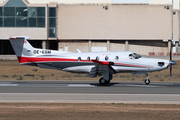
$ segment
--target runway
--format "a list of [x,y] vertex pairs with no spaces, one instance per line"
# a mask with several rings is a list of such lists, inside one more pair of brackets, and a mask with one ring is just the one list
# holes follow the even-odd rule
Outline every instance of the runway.
[[147,103],[170,104],[180,104],[180,82],[153,82],[149,85],[146,85],[142,82],[116,82],[112,81],[109,85],[103,86],[99,85],[97,81],[0,81],[0,102],[60,102],[60,103],[64,102],[77,103]]

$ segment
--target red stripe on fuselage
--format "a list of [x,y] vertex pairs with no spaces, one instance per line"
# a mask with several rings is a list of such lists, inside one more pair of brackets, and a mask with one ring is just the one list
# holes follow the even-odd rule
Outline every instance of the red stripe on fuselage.
[[[35,62],[56,62],[60,61],[58,62],[64,61],[69,62],[67,61],[71,62],[75,62],[79,61],[76,59],[72,59],[58,58],[45,58],[41,57],[43,58],[33,57],[17,57],[19,61],[19,63]],[[92,61],[82,60],[80,61],[85,62],[90,62]]]
[[9,37],[9,39],[17,39],[17,37]]
[[21,63],[27,63],[28,61],[27,62],[26,57],[17,57],[20,64]]
[[[78,62],[78,60],[76,59],[72,59],[58,58],[45,58],[41,57],[43,58],[33,57],[17,57],[19,61],[19,63],[24,63],[35,62],[33,63],[40,62],[63,62],[61,61],[66,62]],[[141,67],[150,68],[152,67],[146,66],[136,65],[130,64],[116,63],[114,64],[119,65],[120,65],[132,67],[132,66],[135,67]],[[96,60],[97,63],[105,65],[109,65],[109,62],[105,62],[99,61],[97,62]],[[90,61],[85,60],[81,60],[81,62],[94,62],[92,60]]]
[[137,65],[129,64],[117,63],[114,64],[120,65],[127,66],[140,67],[150,68],[152,67],[146,66]]
[[100,61],[96,60],[91,60],[95,63],[96,63],[104,65],[109,65],[109,62]]

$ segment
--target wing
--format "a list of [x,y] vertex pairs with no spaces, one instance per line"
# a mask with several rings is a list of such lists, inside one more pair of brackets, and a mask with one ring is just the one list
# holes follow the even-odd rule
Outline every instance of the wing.
[[97,77],[98,74],[99,76],[104,75],[102,76],[108,80],[110,75],[117,73],[116,72],[112,67],[113,64],[114,66],[114,63],[109,61],[105,62],[107,61],[92,60],[95,65],[95,67],[93,67],[90,71],[88,75],[87,73],[87,76],[92,77]]

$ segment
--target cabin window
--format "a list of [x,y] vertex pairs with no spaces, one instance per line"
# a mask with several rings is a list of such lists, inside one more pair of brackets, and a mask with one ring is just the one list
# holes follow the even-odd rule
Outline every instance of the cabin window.
[[118,61],[119,59],[118,55],[117,57],[116,55],[115,60]]
[[87,57],[87,61],[90,61],[90,57]]
[[109,58],[107,55],[105,58],[106,62]]
[[99,60],[99,57],[97,55],[96,60]]
[[78,57],[78,61],[81,61],[81,57]]

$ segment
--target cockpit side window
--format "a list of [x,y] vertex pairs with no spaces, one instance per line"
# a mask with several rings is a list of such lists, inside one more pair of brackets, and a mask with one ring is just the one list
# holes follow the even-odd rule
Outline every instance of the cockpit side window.
[[138,59],[142,57],[142,56],[139,55],[135,53],[131,54],[129,54],[129,58],[132,59]]
[[133,59],[132,54],[129,54],[129,58],[132,59]]

